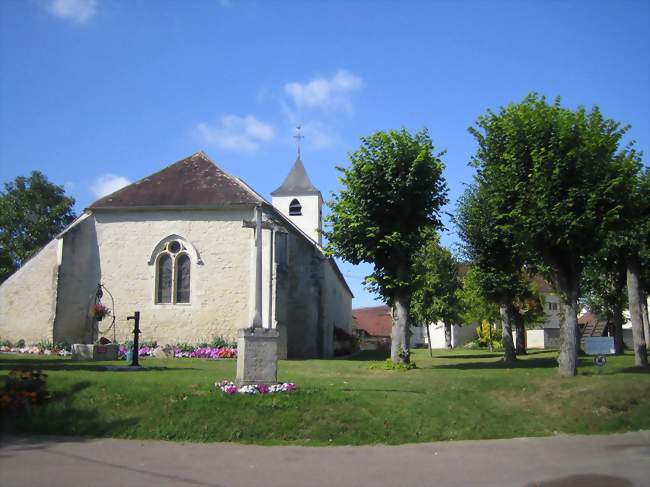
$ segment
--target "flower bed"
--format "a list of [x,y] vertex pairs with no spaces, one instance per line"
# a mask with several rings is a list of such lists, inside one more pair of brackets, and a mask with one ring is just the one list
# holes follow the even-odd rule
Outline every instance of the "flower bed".
[[43,355],[52,355],[67,356],[72,355],[70,351],[63,349],[53,348],[49,349],[36,346],[22,347],[16,347],[2,346],[0,349],[0,353],[16,353],[20,354]]
[[297,391],[297,385],[293,383],[283,383],[268,385],[264,384],[252,385],[246,385],[238,387],[232,382],[225,380],[224,381],[215,383],[215,386],[225,393],[231,395],[238,394],[247,394],[249,395],[262,394],[285,393]]
[[[217,359],[224,359],[237,358],[237,350],[229,347],[198,347],[191,350],[183,349],[176,347],[171,347],[169,354],[175,358],[204,358],[216,360]],[[153,356],[156,349],[155,347],[147,346],[143,346],[139,348],[138,357],[149,357]],[[125,359],[127,351],[130,350],[124,345],[120,345],[118,355],[120,359]]]

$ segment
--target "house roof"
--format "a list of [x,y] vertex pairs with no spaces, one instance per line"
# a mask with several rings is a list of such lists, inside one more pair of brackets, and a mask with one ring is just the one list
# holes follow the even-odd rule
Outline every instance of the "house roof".
[[358,329],[366,331],[370,336],[379,337],[390,337],[392,329],[392,320],[391,309],[387,306],[382,306],[361,308],[355,309],[351,312],[353,317],[356,321]]
[[89,209],[122,209],[156,207],[216,207],[230,205],[248,205],[262,203],[254,195],[244,189],[239,182],[214,164],[202,151],[178,161],[157,172],[104,197],[91,204]]
[[290,196],[313,195],[319,195],[320,191],[312,184],[307,174],[304,166],[300,158],[297,158],[291,170],[280,187],[279,187],[270,194],[273,196]]
[[598,319],[596,314],[592,312],[588,311],[582,315],[578,318],[578,324],[581,325],[585,325],[589,323]]

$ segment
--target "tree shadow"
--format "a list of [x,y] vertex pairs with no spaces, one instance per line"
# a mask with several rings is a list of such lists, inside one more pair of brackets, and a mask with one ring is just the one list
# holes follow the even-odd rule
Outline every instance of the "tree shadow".
[[[631,367],[627,367],[619,369],[619,372],[623,373],[642,374],[646,374],[650,373],[650,367],[638,367],[635,366]],[[605,368],[607,367],[606,365]]]
[[518,360],[513,363],[507,363],[502,360],[500,360],[489,362],[470,362],[439,365],[432,365],[432,369],[470,370],[491,369],[517,369],[540,368],[554,368],[558,366],[557,359],[554,357],[544,357],[527,360]]
[[[113,370],[114,367],[126,366],[130,365],[125,361],[96,363],[88,362],[83,362],[61,359],[8,359],[3,356],[0,360],[0,370],[31,370],[35,369],[53,371],[82,371],[105,372],[120,372],[128,370]],[[145,364],[141,364],[141,371],[168,371],[195,370],[195,368],[189,367],[148,366]]]
[[[88,381],[82,381],[74,384],[66,390],[53,392],[51,398],[43,404],[33,406],[18,412],[6,412],[0,413],[0,433],[11,435],[33,434],[52,435],[70,434],[76,437],[111,437],[115,430],[122,431],[139,423],[139,418],[135,417],[111,420],[103,419],[99,408],[95,407],[87,408],[74,407],[75,397],[93,384]],[[38,447],[26,445],[26,449]]]
[[358,353],[354,355],[348,357],[345,359],[352,361],[381,361],[385,360],[390,357],[390,350],[385,350],[382,349],[378,350],[365,350]]

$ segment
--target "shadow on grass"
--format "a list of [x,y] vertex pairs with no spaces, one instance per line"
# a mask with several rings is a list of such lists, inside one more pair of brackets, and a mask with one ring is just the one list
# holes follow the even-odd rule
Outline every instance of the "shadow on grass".
[[6,412],[0,416],[0,432],[4,434],[34,434],[55,435],[68,434],[83,437],[110,437],[116,430],[121,431],[138,423],[139,418],[129,418],[113,420],[103,419],[99,408],[91,407],[80,408],[75,406],[75,397],[81,392],[91,386],[91,382],[83,381],[75,384],[63,391],[56,391],[46,403],[15,413]]
[[650,367],[639,367],[633,366],[635,367],[629,367],[618,369],[622,373],[645,374],[649,374],[650,372]]
[[[20,359],[8,360],[4,358],[0,360],[0,370],[30,370],[37,369],[45,371],[83,371],[106,372],[116,371],[109,367],[130,365],[126,361],[112,362],[99,364],[93,363],[76,362],[71,360],[53,359]],[[197,370],[189,367],[148,366],[145,363],[140,366],[147,371],[170,371]]]
[[498,360],[491,362],[470,362],[451,364],[439,365],[435,365],[430,368],[435,369],[469,370],[492,369],[517,369],[540,368],[556,368],[558,365],[557,359],[553,357],[545,357],[543,358],[539,358],[527,360],[518,360],[513,363],[506,363],[502,360]]
[[347,357],[347,360],[354,361],[381,361],[385,360],[390,357],[390,350],[366,350],[360,352],[357,354]]

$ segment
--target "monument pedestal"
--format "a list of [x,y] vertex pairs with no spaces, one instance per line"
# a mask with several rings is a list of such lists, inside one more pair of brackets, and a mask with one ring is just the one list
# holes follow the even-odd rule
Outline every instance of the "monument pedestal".
[[239,386],[245,385],[266,384],[272,384],[277,382],[278,339],[279,335],[277,329],[255,328],[242,329],[239,331],[238,344],[237,370],[236,383]]
[[113,361],[118,359],[119,346],[115,344],[72,344],[72,359],[80,361]]

